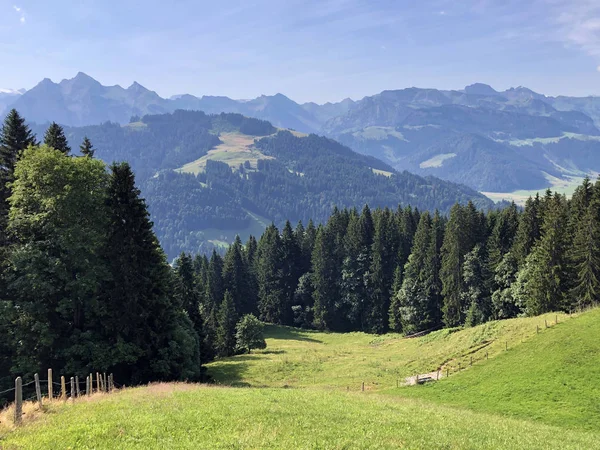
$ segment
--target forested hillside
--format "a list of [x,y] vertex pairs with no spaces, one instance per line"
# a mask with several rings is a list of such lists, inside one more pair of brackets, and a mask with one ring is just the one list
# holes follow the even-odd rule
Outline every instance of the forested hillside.
[[[301,137],[286,131],[277,131],[270,123],[236,114],[207,115],[203,112],[179,111],[169,114],[146,116],[125,126],[112,123],[78,128],[67,127],[64,131],[73,149],[87,136],[95,148],[95,156],[107,162],[128,160],[136,174],[142,193],[146,199],[159,239],[170,260],[182,251],[210,253],[213,247],[230,244],[238,233],[246,240],[250,234],[260,234],[270,221],[281,227],[287,219],[294,221],[313,219],[317,224],[326,221],[334,206],[346,208],[368,204],[374,207],[395,207],[400,204],[431,210],[438,209],[446,214],[455,202],[465,203],[471,200],[479,207],[486,209],[492,207],[492,202],[482,195],[468,188],[431,177],[424,178],[405,172],[398,172],[378,159],[356,153],[331,139],[311,135]],[[238,149],[238,164],[232,166],[218,153],[212,156],[207,153],[222,144],[223,133],[235,133],[251,137],[249,147]],[[174,170],[203,157],[208,158],[205,166],[197,175]],[[248,149],[258,152],[257,161],[250,164],[245,158],[252,159]],[[33,130],[40,137],[45,132],[46,126],[34,126]]]
[[596,304],[600,298],[600,181],[593,185],[586,178],[571,200],[548,191],[547,196],[530,199],[522,213],[513,205],[500,211],[481,212],[471,203],[465,206],[454,204],[447,218],[439,214],[407,208],[372,210],[366,205],[360,213],[353,209],[335,210],[325,225],[316,227],[311,222],[305,227],[300,223],[294,230],[288,221],[281,231],[271,224],[257,242],[252,237],[244,247],[239,239],[230,247],[223,261],[215,252],[210,260],[205,257],[197,259],[197,290],[207,293],[204,301],[218,302],[219,295],[209,294],[221,270],[221,282],[218,292],[230,291],[237,309],[257,313],[265,322],[338,331],[361,331],[383,333],[389,330],[410,334],[444,327],[473,326],[489,321],[560,310],[567,311]]
[[[538,190],[564,183],[574,186],[586,175],[592,175],[600,171],[600,98],[591,96],[583,98],[545,96],[522,86],[499,92],[481,82],[458,90],[423,88],[390,89],[355,101],[346,99],[338,103],[317,104],[312,102],[299,104],[282,94],[258,97],[251,100],[237,100],[226,97],[206,95],[201,98],[186,94],[166,99],[136,83],[125,89],[119,86],[104,86],[86,74],[79,73],[74,78],[55,83],[46,78],[29,91],[0,94],[0,109],[16,108],[29,120],[43,125],[54,120],[62,125],[83,126],[109,122],[127,125],[132,117],[170,113],[180,110],[204,111],[208,114],[234,113],[269,121],[277,127],[329,136],[358,152],[376,157],[399,171],[407,170],[422,176],[430,175],[467,186],[482,192],[500,193],[494,199],[521,190]],[[200,138],[202,142],[186,145],[179,151],[164,153],[164,166],[175,168],[175,162],[189,150],[199,150],[205,140]]]

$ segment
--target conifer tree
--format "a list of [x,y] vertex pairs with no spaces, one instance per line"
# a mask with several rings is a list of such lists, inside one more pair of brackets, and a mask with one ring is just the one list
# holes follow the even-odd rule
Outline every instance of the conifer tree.
[[496,289],[492,294],[493,316],[494,319],[504,319],[516,317],[521,311],[517,300],[514,295],[515,291],[514,285],[515,285],[518,272],[518,263],[511,251],[505,255],[500,263],[495,270],[494,277]]
[[463,268],[463,276],[465,289],[463,293],[463,304],[468,305],[465,322],[467,326],[475,326],[487,322],[492,315],[492,306],[487,281],[489,277],[486,272],[488,266],[484,248],[478,243],[465,257]]
[[556,194],[545,200],[542,230],[542,237],[527,259],[526,267],[525,289],[527,293],[526,304],[526,310],[529,315],[535,315],[550,311],[554,311],[564,307],[564,297],[566,292],[567,278],[567,261],[566,257],[567,247],[567,207],[565,199],[560,194]]
[[[183,313],[183,306],[172,296],[173,282],[171,271],[154,233],[145,202],[140,196],[132,170],[127,163],[112,164],[107,203],[109,214],[108,240],[104,256],[109,263],[109,276],[101,289],[109,319],[104,321],[104,330],[110,343],[111,368],[121,379],[136,383],[159,379],[170,379],[179,378],[196,379],[201,376],[198,339],[191,323]],[[82,161],[88,158],[76,158]]]
[[[281,240],[278,229],[272,223],[265,231],[258,244],[256,271],[257,275],[259,298],[259,303],[258,307],[261,320],[272,323],[282,324],[287,313],[283,294],[284,290],[282,275],[282,255]],[[289,306],[291,315],[291,304]]]
[[183,307],[192,323],[197,334],[200,339],[204,338],[202,327],[201,306],[200,293],[197,287],[196,276],[194,272],[194,266],[192,258],[190,255],[182,252],[176,261],[174,266],[174,270],[176,275],[175,291],[179,302]]
[[542,220],[541,211],[541,201],[538,193],[532,200],[531,196],[526,202],[524,210],[521,214],[519,219],[519,223],[512,251],[520,269],[524,264],[526,259],[536,242],[540,239],[541,233],[541,224]]
[[404,299],[400,297],[400,293],[402,286],[403,277],[402,274],[403,272],[399,265],[395,268],[390,302],[389,321],[389,327],[392,332],[402,332],[401,307]]
[[293,325],[293,320],[292,307],[294,304],[294,295],[298,285],[298,281],[301,275],[301,249],[293,230],[289,221],[286,221],[281,238],[281,268],[282,298],[284,310],[282,319],[284,324],[289,325]]
[[359,329],[366,332],[367,328],[368,301],[367,282],[370,260],[369,235],[363,232],[360,216],[354,208],[350,211],[348,225],[344,240],[344,256],[341,267],[340,288],[340,301],[336,306],[336,329],[341,330]]
[[465,237],[465,230],[466,224],[463,215],[463,211],[461,206],[457,204],[452,207],[450,213],[450,217],[447,225],[442,248],[442,262],[440,272],[440,276],[443,286],[442,295],[444,296],[443,319],[446,326],[451,327],[460,325],[464,320],[464,306],[461,299],[463,285],[462,268],[464,260],[464,255],[469,251]]
[[[420,220],[414,238],[412,251],[406,264],[401,288],[397,295],[397,299],[402,331],[407,334],[423,331],[431,328],[432,322],[430,315],[431,295],[429,283],[433,274],[428,272],[433,269],[428,262],[428,251],[432,245],[433,237],[431,216],[427,211],[420,215]],[[396,329],[401,328],[396,325]]]
[[233,243],[228,249],[223,262],[223,270],[222,272],[223,284],[229,292],[232,297],[235,310],[239,317],[254,312],[256,307],[256,299],[249,296],[249,276],[243,251],[243,246],[238,234]]
[[[600,299],[600,179],[595,185],[589,198],[581,202],[580,208],[589,203],[586,209],[579,215],[580,219],[575,228],[575,234],[572,248],[569,255],[573,270],[573,286],[570,293],[571,301],[574,305],[580,308],[596,304]],[[588,187],[584,181],[583,190]]]
[[367,315],[367,330],[373,333],[383,333],[388,330],[389,322],[390,297],[394,274],[393,270],[396,265],[397,247],[397,241],[393,224],[393,217],[388,208],[377,212],[373,242],[371,248],[371,262],[369,270],[368,284],[370,299],[370,308]]
[[334,308],[335,302],[339,295],[336,283],[338,272],[337,264],[333,257],[335,250],[335,243],[334,236],[330,230],[322,226],[318,226],[314,249],[312,256],[312,278],[314,290],[313,294],[314,304],[314,324],[317,329],[331,329],[331,326],[334,322]]
[[20,153],[28,147],[37,145],[35,138],[25,121],[14,108],[12,109],[5,118],[0,133],[0,247],[6,246],[8,239],[5,233],[7,224],[9,206],[7,201],[11,194],[10,190],[7,184],[13,181],[15,165],[19,157]]
[[216,334],[216,342],[217,354],[222,357],[234,355],[234,352],[236,343],[235,334],[235,329],[238,317],[236,313],[233,298],[229,291],[225,291],[224,298],[219,308],[218,315],[218,326]]
[[59,125],[54,122],[53,121],[47,130],[44,137],[44,144],[55,149],[60,151],[67,155],[70,153],[71,149],[68,144],[63,128]]
[[95,153],[95,149],[87,136],[85,136],[83,141],[81,145],[80,146],[80,151],[83,156],[89,157],[93,158]]

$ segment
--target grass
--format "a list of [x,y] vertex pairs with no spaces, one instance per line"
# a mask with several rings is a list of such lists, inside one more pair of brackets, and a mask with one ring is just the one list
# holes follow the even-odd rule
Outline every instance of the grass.
[[569,428],[600,429],[600,310],[596,309],[571,320],[559,324],[528,340],[517,348],[502,353],[486,364],[477,365],[442,382],[397,391],[397,395],[423,398],[439,404],[460,406],[480,411],[507,414],[512,416],[537,420],[550,424]]
[[452,158],[457,156],[456,153],[446,153],[444,154],[439,154],[427,160],[420,163],[419,167],[423,169],[428,168],[434,168],[441,167],[444,161]]
[[[268,349],[211,363],[207,370],[222,386],[173,383],[126,389],[111,395],[100,394],[72,403],[54,402],[47,404],[43,415],[30,403],[26,408],[26,425],[14,430],[5,422],[11,411],[0,414],[0,449],[74,448],[118,449],[185,448],[423,448],[458,449],[480,448],[509,449],[525,448],[600,449],[600,309],[572,316],[557,314],[492,322],[474,328],[441,330],[412,340],[393,334],[378,336],[361,333],[336,334],[273,326],[266,327]],[[438,369],[450,369],[451,376],[436,383],[396,388],[397,379]],[[457,371],[459,362],[465,370]]]
[[[564,178],[558,178],[545,174],[545,177],[548,179],[549,187],[552,191],[571,197],[577,187],[582,184],[583,176],[569,176],[565,175]],[[496,202],[504,200],[509,201],[513,201],[517,204],[523,206],[529,197],[533,197],[537,194],[543,196],[547,188],[535,190],[519,190],[507,193],[489,192],[480,192],[484,195]]]
[[[481,326],[463,330],[441,330],[420,338],[403,339],[401,335],[391,334],[379,336],[362,333],[328,333],[273,326],[266,327],[267,346],[266,350],[216,361],[208,365],[208,372],[219,383],[237,386],[268,387],[321,387],[356,390],[360,389],[364,381],[367,390],[389,389],[396,386],[397,381],[403,382],[406,377],[441,369],[443,374],[447,368],[452,373],[457,372],[459,363],[464,369],[472,359],[477,362],[486,358],[486,352],[490,360],[505,351],[507,342],[510,349],[520,346],[522,342],[536,335],[536,325],[543,329],[546,321],[550,324],[557,320],[555,313],[543,316],[490,322]],[[568,319],[569,315],[558,314],[559,323]]]
[[225,162],[232,168],[237,169],[239,165],[249,161],[252,168],[256,169],[258,160],[263,159],[272,159],[272,157],[264,155],[253,147],[255,139],[259,137],[246,135],[235,132],[221,133],[219,137],[223,143],[211,150],[204,156],[192,162],[186,164],[175,171],[183,173],[192,173],[196,175],[204,170],[208,160]]
[[498,449],[531,448],[565,449],[598,448],[600,433],[577,430],[564,430],[557,427],[434,405],[417,400],[405,400],[377,395],[316,390],[220,388],[189,385],[160,384],[147,387],[125,390],[98,400],[83,401],[72,405],[52,404],[46,414],[33,423],[5,436],[0,442],[3,449],[73,448],[82,449],[149,449],[286,448],[302,449],[329,448],[339,449],[356,448],[403,448],[412,449],[431,448],[450,449],[493,448]]

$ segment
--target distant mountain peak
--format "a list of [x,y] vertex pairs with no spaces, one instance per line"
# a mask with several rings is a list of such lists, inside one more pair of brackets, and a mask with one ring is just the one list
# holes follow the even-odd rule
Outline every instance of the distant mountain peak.
[[468,94],[477,95],[484,95],[488,96],[493,95],[499,95],[499,92],[494,89],[489,85],[482,83],[474,83],[464,88],[464,92]]

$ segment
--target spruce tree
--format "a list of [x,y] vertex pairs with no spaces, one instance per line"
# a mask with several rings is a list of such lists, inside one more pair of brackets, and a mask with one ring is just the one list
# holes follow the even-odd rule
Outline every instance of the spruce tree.
[[234,355],[236,342],[235,333],[235,329],[238,317],[236,313],[233,298],[229,291],[226,289],[223,301],[220,305],[217,318],[218,324],[216,335],[216,342],[217,354],[222,357]]
[[278,229],[272,223],[264,232],[258,244],[256,271],[258,284],[260,317],[262,321],[279,324],[283,324],[285,318],[288,313],[286,309],[289,305],[291,316],[291,304],[287,305],[284,298],[283,269],[281,240]]
[[400,297],[400,293],[402,286],[403,272],[399,265],[395,267],[391,298],[390,300],[389,323],[389,330],[396,332],[402,332],[401,308],[403,299]]
[[337,285],[338,275],[338,268],[335,259],[335,238],[331,231],[323,226],[318,226],[314,249],[312,257],[312,272],[314,308],[314,326],[319,329],[331,329],[334,319],[335,303],[339,296]]
[[249,296],[249,276],[245,258],[243,252],[243,248],[239,234],[235,239],[233,244],[229,247],[223,261],[223,270],[222,272],[223,284],[232,297],[235,310],[239,317],[255,312],[256,306],[256,299]]
[[283,323],[287,325],[293,325],[293,320],[292,307],[294,304],[294,295],[298,285],[298,281],[302,273],[301,262],[302,256],[300,246],[289,221],[286,221],[281,237],[281,277],[282,299],[284,306],[283,319]]
[[492,305],[488,287],[487,262],[484,248],[478,243],[465,257],[463,268],[463,276],[465,289],[463,293],[463,304],[469,305],[465,320],[466,326],[475,326],[486,322],[492,317]]
[[420,215],[420,220],[414,238],[412,251],[405,267],[402,285],[395,301],[398,305],[401,327],[395,324],[397,331],[400,327],[404,333],[410,334],[432,328],[432,323],[429,312],[431,301],[429,297],[431,293],[429,284],[432,274],[428,273],[432,268],[428,263],[428,251],[431,247],[433,239],[431,216],[427,211]]
[[25,121],[14,108],[12,109],[5,118],[0,133],[0,248],[7,245],[8,239],[6,232],[9,206],[7,201],[11,194],[8,184],[13,181],[15,165],[19,157],[20,153],[28,147],[37,145],[35,138]]
[[526,310],[529,315],[537,315],[545,312],[558,310],[565,307],[564,301],[567,288],[567,222],[568,218],[566,200],[559,193],[545,200],[542,230],[542,237],[525,262],[527,266],[525,282],[527,295],[526,301]]
[[188,254],[182,252],[175,262],[174,271],[176,276],[175,291],[179,302],[183,307],[192,323],[199,338],[203,338],[203,332],[201,312],[201,294],[198,289],[192,257]]
[[397,248],[397,241],[393,224],[393,217],[388,208],[376,212],[375,229],[371,251],[371,262],[369,270],[368,287],[370,298],[370,308],[367,315],[367,330],[373,333],[383,333],[388,330],[389,322],[390,297],[394,274],[393,270],[396,264]]
[[67,155],[70,153],[71,149],[68,144],[63,128],[59,125],[54,122],[53,121],[47,130],[44,137],[44,144],[55,149],[60,151]]
[[[112,164],[107,203],[109,215],[108,240],[104,256],[109,263],[109,276],[101,289],[108,319],[104,320],[104,331],[110,344],[111,369],[123,380],[139,383],[157,379],[198,379],[201,375],[198,342],[198,338],[191,323],[183,313],[183,306],[173,294],[173,280],[170,268],[155,236],[145,202],[140,196],[132,170],[127,163]],[[75,160],[88,160],[86,157]]]
[[541,211],[541,201],[539,195],[532,199],[531,196],[526,202],[524,210],[520,216],[517,231],[512,250],[513,255],[515,258],[520,269],[524,264],[526,259],[536,242],[540,239],[541,233],[541,224],[542,220]]
[[[575,234],[572,248],[569,255],[573,270],[573,286],[570,293],[570,301],[572,305],[581,308],[596,304],[600,299],[600,179],[595,184],[591,197],[587,200],[588,205],[580,215],[580,219],[575,228]],[[580,207],[585,207],[583,201]]]
[[83,141],[81,145],[80,146],[80,151],[83,156],[89,157],[93,158],[95,153],[95,149],[87,136],[85,136]]
[[466,225],[464,220],[462,207],[457,204],[452,207],[450,213],[450,217],[447,225],[442,248],[442,262],[440,271],[440,275],[443,286],[442,295],[444,296],[443,319],[446,326],[451,327],[460,325],[464,320],[464,307],[461,297],[463,286],[462,268],[464,260],[464,256],[468,251],[465,236],[465,229]]

